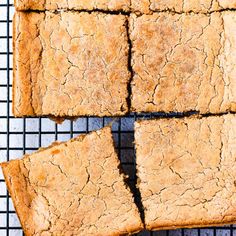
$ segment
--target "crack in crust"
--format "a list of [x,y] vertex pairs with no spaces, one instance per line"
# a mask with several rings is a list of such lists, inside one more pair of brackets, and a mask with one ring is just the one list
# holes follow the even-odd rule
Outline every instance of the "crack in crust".
[[117,235],[126,235],[140,231],[143,227],[138,210],[134,203],[133,197],[124,181],[124,175],[119,172],[119,161],[114,149],[111,131],[111,127],[107,127],[102,130],[78,137],[65,143],[58,143],[31,155],[26,156],[20,160],[16,160],[2,164],[3,171],[7,185],[23,228],[27,236],[52,235]]
[[16,12],[14,19],[14,60],[13,111],[15,116],[36,116],[75,117],[88,115],[91,116],[114,116],[127,114],[128,110],[127,101],[128,93],[127,89],[130,77],[130,73],[128,69],[128,39],[126,27],[127,23],[127,17],[122,15],[110,15],[96,12],[92,13],[65,12],[57,13],[53,13],[49,12],[41,13]]
[[224,115],[204,118],[194,117],[192,118],[166,119],[139,121],[135,123],[135,137],[137,161],[137,168],[139,180],[139,189],[141,193],[142,201],[145,211],[145,222],[147,230],[164,229],[202,227],[229,224],[236,222],[236,215],[235,211],[236,197],[235,185],[236,175],[236,170],[235,166],[236,154],[235,144],[236,140],[236,115]]
[[202,14],[182,14],[156,13],[149,15],[136,16],[135,14],[131,14],[130,25],[130,36],[132,44],[132,66],[134,74],[132,82],[132,92],[131,111],[136,112],[178,112],[197,111],[201,113],[220,113],[229,111],[236,112],[236,97],[234,92],[236,88],[236,71],[235,66],[236,44],[235,27],[236,29],[236,14],[233,12],[219,12],[208,15]]
[[228,9],[236,9],[236,2],[232,0],[69,0],[60,0],[62,1],[54,0],[41,0],[37,1],[33,0],[15,0],[15,5],[17,10],[58,10],[62,9],[69,10],[83,10],[88,11],[97,10],[101,10],[113,12],[124,12],[131,13],[129,12],[145,13],[149,14],[158,11],[172,11],[178,13],[187,12],[204,13],[208,13],[221,10]]

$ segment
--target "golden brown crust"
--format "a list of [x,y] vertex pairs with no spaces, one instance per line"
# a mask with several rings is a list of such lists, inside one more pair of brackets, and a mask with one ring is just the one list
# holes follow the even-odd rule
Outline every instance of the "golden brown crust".
[[201,113],[220,113],[228,111],[236,111],[236,99],[235,94],[236,82],[234,78],[236,77],[235,61],[236,49],[236,38],[235,34],[236,22],[236,16],[235,12],[220,12],[207,15],[201,14],[184,14],[156,13],[152,15],[143,15],[139,17],[133,14],[131,15],[130,24],[130,31],[132,46],[132,65],[134,73],[132,84],[131,110],[135,112],[177,112],[198,111]]
[[208,13],[216,11],[220,11],[226,9],[235,9],[236,7],[236,2],[231,0],[131,0],[132,4],[131,7],[132,11],[134,11],[144,13],[151,13],[157,11],[171,11],[181,13],[185,12],[204,13]]
[[[228,221],[228,222],[226,221],[219,224],[220,223],[212,224],[208,224],[210,225],[200,223],[195,225],[192,224],[188,225],[186,224],[185,226],[184,224],[180,226],[175,226],[171,225],[163,227],[159,227],[159,224],[156,228],[155,226],[151,227],[150,228],[149,230],[153,231],[168,230],[172,230],[181,229],[179,228],[184,229],[189,229],[200,228],[215,227],[219,226],[219,225],[223,227],[228,225],[235,224],[236,221],[234,220],[232,221]],[[147,229],[148,231],[148,226]]]
[[[15,30],[17,20],[14,18],[16,17],[14,14],[13,19],[13,36],[12,36],[13,38],[12,43],[13,51],[13,55],[17,54],[16,53],[15,50],[16,34],[15,36],[16,32],[16,28]],[[15,82],[13,79],[12,90],[12,113],[15,114],[16,112],[15,110],[14,112],[15,104]],[[13,56],[13,78],[17,77],[16,76],[16,58],[17,57]]]
[[128,45],[126,25],[127,21],[126,16],[120,15],[110,15],[96,12],[92,13],[81,12],[39,13],[17,12],[14,19],[15,31],[15,35],[14,39],[15,43],[14,55],[15,59],[14,72],[14,103],[13,107],[14,115],[18,117],[27,116],[76,117],[88,115],[89,116],[118,116],[126,114],[128,111],[127,101],[128,93],[128,84],[130,77],[130,73],[128,69]]
[[128,11],[130,6],[130,0],[37,0],[39,1],[31,0],[15,0],[15,6],[17,10],[56,10],[60,9],[77,10],[97,10],[124,11]]
[[[14,195],[14,192],[12,188],[11,187],[12,184],[11,183],[9,178],[8,177],[8,173],[9,172],[5,171],[8,164],[6,163],[1,163],[1,165],[3,173],[7,187],[8,191],[11,197],[12,196]],[[21,209],[15,208],[15,210],[18,216],[23,213],[24,215],[25,213],[24,209]],[[17,162],[15,162],[16,164],[12,169],[14,168],[13,172],[17,173],[19,172],[19,168],[17,167],[19,167]],[[18,204],[15,202],[15,199],[12,199],[14,207],[15,206]],[[19,218],[21,225],[23,225],[23,219]],[[25,232],[25,235],[28,236],[32,236],[27,232]],[[23,180],[22,185],[23,187],[24,182]],[[17,187],[17,190],[19,190],[19,187]]]
[[159,229],[166,229],[202,227],[229,224],[236,222],[236,213],[235,209],[236,197],[235,187],[236,173],[235,161],[236,153],[235,147],[236,133],[236,115],[224,115],[204,118],[180,118],[139,121],[135,123],[135,136],[137,163],[137,168],[139,180],[139,189],[141,193],[142,201],[145,211],[145,220],[146,228],[150,230]]
[[48,148],[27,156],[20,160],[15,160],[1,165],[11,197],[25,233],[27,236],[48,234],[59,235],[89,235],[118,235],[129,234],[140,231],[143,227],[138,210],[134,203],[132,195],[124,183],[124,176],[118,171],[119,161],[114,149],[111,131],[111,128],[107,128],[74,139],[65,143],[58,143]]
[[[38,27],[38,22],[45,18],[43,13],[37,14],[36,13],[32,19],[30,14],[15,13],[13,21],[13,52],[14,56],[13,73],[14,78],[13,81],[13,114],[18,117],[23,115],[23,114],[32,116],[35,114],[33,104],[33,94],[32,87],[35,82],[35,77],[42,77],[42,67],[41,63],[42,45],[38,36],[39,32]],[[31,24],[31,27],[28,26]]]

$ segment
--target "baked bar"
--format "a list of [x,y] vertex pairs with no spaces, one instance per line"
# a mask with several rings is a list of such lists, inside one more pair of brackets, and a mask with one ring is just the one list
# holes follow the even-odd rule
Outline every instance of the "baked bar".
[[124,175],[119,173],[119,161],[114,149],[111,130],[108,126],[102,130],[78,137],[65,143],[57,143],[47,149],[42,150],[31,155],[26,155],[23,159],[11,161],[7,163],[2,164],[3,173],[16,210],[26,236],[41,235],[124,235],[139,231],[143,227],[138,210],[135,204],[131,193],[124,181]]
[[232,0],[131,0],[132,4],[132,11],[134,11],[144,13],[151,13],[157,11],[171,11],[181,13],[185,12],[204,13],[209,13],[211,12],[224,10],[231,9],[236,9],[236,1]]
[[229,224],[236,222],[236,167],[235,163],[236,153],[235,143],[236,139],[236,115],[224,115],[205,118],[166,119],[139,121],[135,123],[135,136],[137,163],[137,168],[139,180],[139,189],[141,193],[142,201],[145,211],[145,220],[146,228],[150,230],[201,227]]
[[130,77],[130,73],[128,69],[128,45],[126,24],[127,20],[126,16],[120,15],[110,15],[101,13],[71,12],[62,12],[58,13],[44,12],[16,12],[14,19],[14,69],[13,100],[13,112],[16,117],[29,116],[39,116],[72,117],[89,115],[106,116],[124,115],[128,110],[127,104],[128,90],[127,88]]
[[229,111],[236,111],[236,70],[236,13],[227,11],[209,14],[185,14],[155,13],[152,15],[147,15],[137,16],[132,14],[130,22],[130,30],[132,45],[132,65],[134,73],[134,77],[132,83],[132,111],[139,112],[177,112],[198,111],[201,113],[219,113]]
[[35,0],[15,0],[15,6],[17,10],[56,10],[60,9],[73,10],[96,10],[117,11],[138,12],[145,13],[149,13],[157,11],[164,11],[168,10],[180,13],[183,12],[208,13],[210,12],[231,9],[236,9],[236,2],[233,0],[69,0],[71,1],[65,0],[40,0],[36,2]]
[[121,11],[128,11],[130,6],[130,0],[37,0],[39,1],[31,0],[15,0],[15,6],[17,10],[56,10],[60,9],[73,10],[102,10]]

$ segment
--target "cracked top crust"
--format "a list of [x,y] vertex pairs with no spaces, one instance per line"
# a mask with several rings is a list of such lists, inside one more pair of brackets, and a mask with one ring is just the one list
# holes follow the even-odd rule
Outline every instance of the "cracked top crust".
[[3,171],[5,179],[23,228],[27,236],[66,235],[118,235],[128,234],[139,231],[143,228],[139,213],[133,199],[132,195],[124,182],[124,176],[119,171],[119,161],[114,149],[112,137],[110,128],[107,127],[101,130],[79,137],[65,143],[56,144],[49,148],[27,156],[20,160],[17,160],[2,164]]
[[206,13],[223,10],[226,9],[236,9],[236,1],[234,0],[132,0],[132,4],[131,9],[138,12],[145,13],[151,13],[157,11],[165,11],[167,10],[176,12],[180,13],[185,12]]
[[60,9],[77,10],[104,10],[119,11],[121,10],[125,11],[129,10],[130,4],[130,0],[15,0],[15,4],[14,4],[17,10],[56,10]]
[[177,112],[198,111],[201,113],[219,113],[229,111],[236,111],[236,96],[235,92],[236,86],[236,68],[235,64],[236,58],[236,12],[213,13],[209,15],[199,14],[185,14],[155,13],[152,15],[144,15],[139,17],[133,14],[131,15],[130,24],[130,30],[132,46],[132,64],[134,75],[132,82],[132,111],[139,112]]
[[32,0],[15,0],[15,6],[17,10],[56,10],[61,9],[74,10],[94,10],[117,11],[137,12],[144,13],[151,13],[157,11],[163,11],[168,10],[181,13],[182,12],[194,12],[198,13],[200,12],[205,13],[227,9],[236,9],[236,0],[38,0],[40,1]]
[[236,168],[235,164],[236,152],[235,146],[236,138],[236,115],[226,115],[205,118],[166,119],[139,121],[135,123],[135,137],[137,161],[137,168],[139,180],[139,189],[141,193],[142,201],[145,211],[145,222],[147,229],[151,230],[156,229],[187,228],[230,224],[236,222]]
[[13,96],[13,112],[15,116],[47,116],[64,117],[92,115],[101,116],[107,116],[124,115],[128,110],[127,104],[128,90],[127,88],[130,77],[130,73],[128,69],[128,45],[126,24],[127,20],[126,16],[120,15],[109,15],[101,13],[71,12],[52,13],[50,12],[42,13],[16,12],[14,19],[14,73]]

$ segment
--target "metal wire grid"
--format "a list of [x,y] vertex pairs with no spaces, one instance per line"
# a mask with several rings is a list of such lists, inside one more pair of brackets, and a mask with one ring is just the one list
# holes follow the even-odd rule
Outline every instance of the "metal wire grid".
[[[53,141],[58,140],[63,141],[83,133],[88,133],[89,131],[103,127],[112,120],[109,118],[82,118],[76,121],[66,121],[60,126],[45,118],[33,118],[17,119],[12,116],[11,109],[12,103],[11,99],[12,77],[12,18],[14,10],[13,0],[2,0],[0,4],[0,161],[8,161],[12,158],[17,158],[26,153],[30,153],[36,150],[40,147],[49,145]],[[117,118],[113,125],[113,130],[117,151],[125,173],[130,175],[129,183],[133,190],[136,181],[135,174],[135,159],[133,143],[133,135],[134,137],[133,126],[134,120],[139,117],[135,115],[131,115],[123,118]],[[23,234],[10,197],[7,191],[2,173],[0,171],[0,236],[19,236]],[[142,236],[189,236],[236,236],[236,227],[232,226],[220,227],[201,229],[191,229],[193,230],[184,229],[172,231],[144,232],[137,235]],[[152,118],[152,115],[147,116]],[[160,116],[160,114],[155,115]]]

